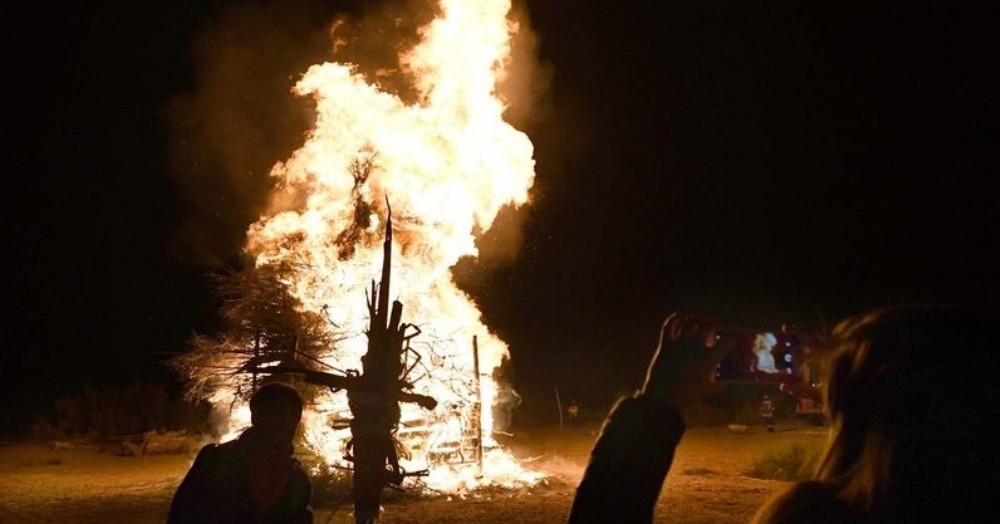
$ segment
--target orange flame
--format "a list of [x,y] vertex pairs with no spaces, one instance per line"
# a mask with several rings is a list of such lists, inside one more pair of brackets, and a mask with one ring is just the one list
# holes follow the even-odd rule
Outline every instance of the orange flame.
[[[412,104],[366,81],[351,64],[327,63],[311,66],[293,90],[315,101],[317,122],[303,146],[271,170],[280,181],[275,203],[296,202],[261,218],[249,231],[247,249],[260,265],[293,261],[292,293],[311,311],[325,313],[345,333],[356,333],[321,357],[339,369],[358,369],[367,345],[364,332],[368,320],[364,302],[366,284],[379,273],[381,231],[386,198],[392,202],[395,243],[393,257],[394,289],[387,291],[404,303],[404,320],[424,330],[412,346],[421,357],[413,390],[435,397],[440,405],[432,414],[404,403],[398,437],[410,447],[411,459],[401,463],[407,470],[429,468],[428,486],[448,492],[487,484],[532,483],[542,475],[524,470],[492,438],[492,405],[499,391],[491,373],[509,353],[506,344],[488,331],[474,302],[456,287],[450,269],[462,256],[476,256],[474,230],[488,230],[502,206],[527,204],[534,176],[533,148],[527,136],[502,120],[506,104],[497,94],[497,85],[505,77],[512,38],[519,28],[509,18],[510,0],[440,0],[440,16],[421,30],[419,43],[400,57],[419,97]],[[345,394],[327,393],[304,417],[307,442],[332,463],[342,460],[348,430],[331,427],[331,420],[350,417]],[[468,458],[461,442],[475,403],[472,336],[479,339],[483,407],[481,421],[486,452],[482,477],[461,463]]]

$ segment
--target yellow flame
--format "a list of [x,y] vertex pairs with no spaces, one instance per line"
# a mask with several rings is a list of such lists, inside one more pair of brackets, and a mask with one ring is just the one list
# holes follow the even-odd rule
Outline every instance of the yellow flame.
[[[338,324],[341,333],[353,333],[322,358],[339,369],[361,369],[360,358],[366,351],[365,329],[368,321],[364,300],[366,285],[379,274],[385,199],[392,202],[394,233],[392,298],[404,303],[403,321],[418,325],[424,332],[412,342],[421,359],[414,391],[436,397],[440,406],[432,413],[404,403],[398,436],[411,446],[412,460],[401,462],[408,470],[430,468],[426,483],[437,490],[467,490],[486,483],[534,482],[540,475],[526,471],[492,439],[492,406],[499,390],[491,374],[508,352],[506,344],[487,329],[473,301],[456,287],[449,269],[463,256],[477,255],[473,231],[488,229],[503,205],[525,205],[534,176],[533,148],[527,136],[502,120],[505,104],[497,94],[497,83],[503,79],[516,24],[508,19],[510,0],[441,0],[439,17],[421,30],[419,43],[399,58],[412,78],[418,101],[410,103],[365,81],[352,64],[328,63],[312,66],[294,88],[296,93],[314,99],[318,121],[302,147],[271,171],[280,181],[276,202],[296,201],[295,208],[269,213],[249,229],[247,248],[259,265],[292,261],[299,270],[293,275],[292,291],[308,310],[322,312]],[[332,425],[351,416],[343,392],[324,394],[304,417],[307,441],[323,456],[334,462],[342,460],[348,430]],[[481,421],[486,452],[482,474],[456,464],[470,458],[461,436],[475,410],[472,336],[479,340],[483,406]],[[335,239],[352,223],[361,224],[360,238],[351,254],[338,253]],[[371,169],[361,184],[355,176],[367,161]],[[367,204],[359,221],[357,199]]]

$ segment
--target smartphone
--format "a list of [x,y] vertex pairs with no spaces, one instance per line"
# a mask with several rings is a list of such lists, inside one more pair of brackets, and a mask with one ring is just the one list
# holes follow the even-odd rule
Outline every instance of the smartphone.
[[720,331],[715,335],[719,342],[732,346],[717,367],[715,376],[719,380],[737,382],[784,383],[803,382],[804,369],[802,365],[804,361],[803,344],[795,337],[779,331],[759,330],[761,331]]

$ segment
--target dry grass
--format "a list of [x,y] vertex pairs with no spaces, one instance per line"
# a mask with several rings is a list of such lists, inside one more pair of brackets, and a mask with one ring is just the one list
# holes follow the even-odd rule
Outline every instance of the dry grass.
[[[164,522],[170,498],[194,457],[190,455],[123,457],[100,452],[92,448],[54,449],[40,445],[0,446],[0,524],[44,522],[158,524]],[[690,429],[677,451],[675,463],[657,508],[656,523],[744,523],[764,500],[787,485],[783,482],[750,478],[745,474],[758,459],[795,445],[814,446],[823,441],[821,428],[790,428],[771,434],[758,430],[739,435],[723,429],[705,428]],[[582,474],[595,434],[595,427],[562,431],[554,430],[524,431],[502,442],[533,467],[550,473],[549,481],[536,487],[512,492],[495,490],[463,497],[396,495],[386,498],[384,523],[460,523],[464,522],[505,523],[550,523],[563,521],[572,500],[574,487]],[[316,523],[353,523],[349,501],[333,512],[332,504],[316,507]]]

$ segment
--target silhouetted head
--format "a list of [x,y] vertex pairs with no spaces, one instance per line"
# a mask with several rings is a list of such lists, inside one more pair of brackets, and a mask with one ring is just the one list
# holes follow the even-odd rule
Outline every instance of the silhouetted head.
[[955,308],[932,306],[901,306],[875,310],[846,320],[835,328],[825,387],[825,402],[831,422],[831,444],[820,466],[818,478],[839,485],[841,499],[861,511],[906,513],[915,511],[925,496],[939,505],[950,503],[949,495],[960,496],[969,480],[981,474],[982,454],[996,417],[996,396],[991,386],[996,374],[996,323],[985,315]]
[[272,382],[264,385],[252,396],[249,403],[252,426],[258,430],[267,441],[271,445],[284,447],[291,444],[300,421],[303,407],[303,401],[300,395],[294,388],[287,384],[279,382]]

